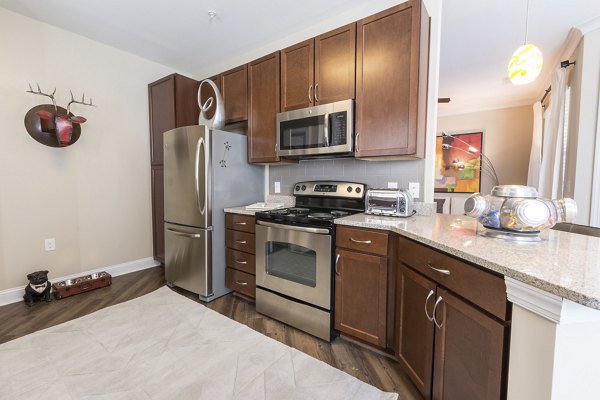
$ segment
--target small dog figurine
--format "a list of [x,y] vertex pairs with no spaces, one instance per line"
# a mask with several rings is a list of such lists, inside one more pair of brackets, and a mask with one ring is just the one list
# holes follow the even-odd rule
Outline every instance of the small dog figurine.
[[27,275],[30,284],[25,287],[25,293],[23,297],[26,304],[30,307],[32,306],[34,302],[45,300],[47,302],[52,301],[51,294],[51,284],[48,278],[49,271],[37,271]]

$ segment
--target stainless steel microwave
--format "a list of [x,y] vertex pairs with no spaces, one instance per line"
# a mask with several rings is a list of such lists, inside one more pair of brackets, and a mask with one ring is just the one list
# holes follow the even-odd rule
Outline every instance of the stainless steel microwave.
[[277,156],[296,158],[304,158],[328,156],[348,156],[353,154],[354,107],[353,100],[346,100],[277,114]]

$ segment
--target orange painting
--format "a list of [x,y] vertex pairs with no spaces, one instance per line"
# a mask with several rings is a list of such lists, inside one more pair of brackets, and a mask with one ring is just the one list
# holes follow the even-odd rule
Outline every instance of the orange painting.
[[436,163],[435,192],[442,193],[474,193],[480,191],[481,166],[482,131],[477,133],[454,134],[450,136],[438,136],[436,139]]

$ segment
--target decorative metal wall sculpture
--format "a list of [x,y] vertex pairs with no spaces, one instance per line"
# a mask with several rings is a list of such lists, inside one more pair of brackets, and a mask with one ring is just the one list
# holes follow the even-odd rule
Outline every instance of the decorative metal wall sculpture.
[[66,109],[57,106],[54,96],[56,89],[50,94],[43,93],[38,84],[35,92],[30,84],[27,92],[48,97],[52,100],[52,105],[48,104],[44,104],[34,107],[27,112],[24,121],[26,129],[32,138],[45,145],[53,147],[65,147],[74,143],[79,139],[81,132],[80,124],[86,122],[86,118],[73,115],[70,111],[71,104],[78,104],[95,107],[92,103],[91,97],[88,103],[85,100],[85,94],[80,101],[75,100],[71,91],[71,100],[68,104]]
[[[213,81],[209,79],[205,79],[200,83],[197,96],[199,107],[200,105],[199,125],[204,125],[214,129],[221,129],[224,125],[224,103],[219,89]],[[202,105],[201,100],[201,94],[202,86],[206,84],[212,88],[213,96],[209,97]],[[212,118],[208,118],[208,111],[214,106],[215,110],[214,114]]]

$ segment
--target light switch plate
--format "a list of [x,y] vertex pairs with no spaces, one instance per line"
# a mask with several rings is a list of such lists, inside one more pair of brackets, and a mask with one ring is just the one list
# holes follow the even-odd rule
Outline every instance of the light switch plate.
[[388,182],[387,185],[388,189],[397,189],[398,187],[398,182]]
[[419,182],[410,182],[409,185],[409,191],[413,198],[415,199],[419,198],[419,189],[420,185]]
[[274,192],[277,193],[281,193],[281,186],[280,182],[274,182]]

